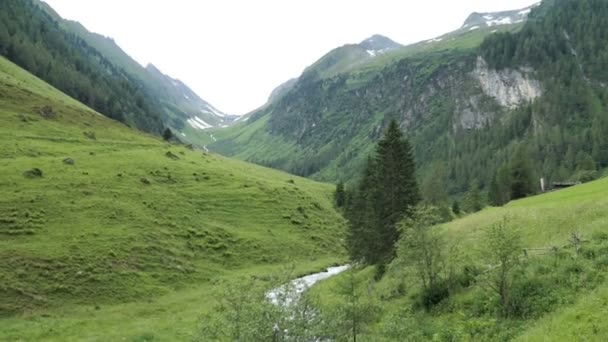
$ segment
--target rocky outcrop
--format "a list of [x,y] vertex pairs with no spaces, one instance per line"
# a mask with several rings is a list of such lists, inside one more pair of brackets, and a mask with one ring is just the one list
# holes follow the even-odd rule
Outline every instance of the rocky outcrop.
[[540,82],[532,77],[533,71],[528,68],[496,70],[490,69],[485,61],[482,57],[478,57],[476,67],[472,73],[473,77],[478,81],[484,93],[489,96],[495,99],[500,106],[512,109],[516,108],[523,104],[530,102],[539,97],[544,93]]

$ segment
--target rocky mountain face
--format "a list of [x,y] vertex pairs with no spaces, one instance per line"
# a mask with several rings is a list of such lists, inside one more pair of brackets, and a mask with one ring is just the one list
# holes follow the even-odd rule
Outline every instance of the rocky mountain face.
[[[307,70],[290,89],[277,101],[251,114],[248,121],[227,129],[229,133],[210,148],[221,153],[326,181],[352,180],[391,119],[396,119],[413,144],[421,178],[425,178],[440,162],[446,171],[451,193],[466,191],[471,181],[487,184],[497,169],[507,163],[516,146],[525,145],[534,161],[536,173],[550,179],[565,179],[577,171],[576,162],[565,162],[560,159],[569,147],[579,149],[577,160],[593,158],[603,166],[601,133],[592,134],[594,121],[601,120],[602,83],[590,81],[590,71],[580,75],[581,68],[603,64],[599,45],[567,46],[588,41],[585,36],[600,37],[608,23],[597,13],[593,22],[581,26],[594,7],[603,8],[606,4],[593,0],[545,1],[541,6],[492,14],[473,14],[465,25],[481,24],[475,20],[483,18],[487,26],[501,24],[499,33],[493,33],[497,26],[456,32],[445,36],[446,40],[395,49],[383,63],[370,63],[338,68],[346,60],[335,58],[345,47],[330,52]],[[362,57],[371,46],[349,46],[350,50],[360,48]],[[557,19],[568,32],[556,32]],[[582,136],[597,137],[596,142],[576,138]],[[582,61],[582,50],[587,52],[588,62]],[[531,15],[536,20],[519,23]],[[572,15],[563,14],[565,8],[574,11]]]

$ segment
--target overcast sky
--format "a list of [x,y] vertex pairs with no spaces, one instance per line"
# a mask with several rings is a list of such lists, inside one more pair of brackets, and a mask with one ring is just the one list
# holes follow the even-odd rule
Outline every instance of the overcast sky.
[[183,81],[203,98],[222,111],[234,114],[244,114],[263,104],[273,89],[290,78],[297,77],[304,69],[333,48],[349,43],[357,43],[374,34],[381,34],[403,44],[429,39],[459,28],[470,13],[516,9],[533,4],[539,0],[288,0],[153,0],[44,0],[65,18],[79,21],[90,30],[113,38],[126,52],[143,65],[151,62],[165,73]]

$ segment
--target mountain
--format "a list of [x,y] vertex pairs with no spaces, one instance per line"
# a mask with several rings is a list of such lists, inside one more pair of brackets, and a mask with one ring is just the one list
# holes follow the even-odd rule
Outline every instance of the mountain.
[[145,69],[153,82],[145,84],[156,84],[158,88],[155,93],[162,94],[162,102],[166,108],[166,112],[174,118],[174,128],[181,133],[185,140],[189,140],[185,133],[190,131],[190,135],[195,136],[200,133],[198,131],[214,127],[218,127],[227,126],[239,116],[225,114],[201,98],[185,84],[181,81],[164,74],[152,64],[148,64]]
[[144,68],[119,47],[113,39],[102,35],[90,32],[80,23],[68,20],[64,20],[59,17],[60,22],[65,29],[79,36],[109,59],[116,65],[135,77],[152,97],[158,100],[163,108],[165,116],[165,121],[169,123],[171,127],[178,131],[182,131],[190,126],[199,130],[200,124],[194,124],[198,121],[204,122],[206,127],[217,127],[228,124],[232,117],[221,112],[202,99],[181,81],[164,74],[153,65],[149,64]]
[[[325,181],[353,180],[391,119],[396,119],[412,142],[422,184],[429,183],[438,177],[431,170],[442,169],[446,176],[445,188],[452,194],[464,193],[472,182],[487,186],[498,168],[510,162],[511,156],[517,148],[524,148],[533,164],[535,178],[544,177],[548,182],[594,178],[596,168],[608,165],[605,151],[608,128],[603,111],[607,102],[604,87],[606,76],[602,36],[608,29],[607,18],[600,15],[606,8],[605,2],[594,0],[544,1],[537,7],[486,15],[495,18],[509,18],[496,23],[501,25],[454,31],[443,36],[398,49],[348,68],[352,55],[341,58],[327,58],[343,51],[360,51],[359,56],[366,55],[364,47],[350,46],[332,51],[304,72],[295,85],[276,102],[251,114],[250,119],[214,134],[218,141],[208,148],[227,155]],[[478,16],[472,14],[467,23],[471,25]],[[530,20],[519,23],[529,11]]]
[[461,29],[462,30],[474,30],[479,28],[494,27],[507,24],[513,24],[522,23],[527,20],[527,18],[533,8],[537,7],[541,4],[539,3],[519,10],[498,12],[482,13],[472,13],[466,20]]
[[113,39],[87,30],[83,25],[75,21],[65,20],[60,17],[45,2],[40,2],[41,7],[50,12],[65,29],[79,36],[109,59],[116,65],[135,77],[153,98],[159,101],[165,115],[165,122],[176,131],[181,133],[181,140],[190,141],[200,135],[198,131],[212,127],[219,127],[227,125],[238,117],[223,113],[202,99],[184,83],[165,74],[153,65],[149,64],[144,68],[119,47]]
[[271,93],[267,102],[271,103],[277,100],[293,88],[293,86],[297,83],[298,79],[296,77],[285,82],[274,89]]
[[188,336],[194,328],[194,322],[205,309],[199,304],[217,299],[217,283],[236,280],[243,276],[263,277],[289,264],[297,264],[296,273],[313,271],[339,261],[344,255],[340,244],[344,231],[344,220],[333,206],[333,187],[280,172],[171,144],[110,119],[68,96],[4,58],[0,57],[0,240],[0,340],[137,340],[154,326],[153,333],[163,341]]
[[[192,124],[198,121],[214,127],[228,124],[235,117],[227,116],[204,101],[183,83],[166,76],[154,67],[144,68],[120,48],[113,39],[89,31],[78,22],[63,19],[47,4],[41,1],[33,0],[18,1],[10,0],[3,3],[5,19],[0,28],[0,53],[16,63],[105,115],[146,131],[159,134],[168,126],[178,133],[190,129],[196,134],[199,126]],[[28,17],[28,26],[18,19]],[[31,28],[40,28],[39,32]]]
[[402,46],[386,37],[379,35],[375,35],[357,44],[348,44],[333,50],[328,53],[319,60],[305,70],[301,78],[330,77],[353,69],[377,57],[398,49]]

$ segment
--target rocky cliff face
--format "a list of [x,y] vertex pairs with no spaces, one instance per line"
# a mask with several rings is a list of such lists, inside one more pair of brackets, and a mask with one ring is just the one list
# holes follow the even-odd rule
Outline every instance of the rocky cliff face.
[[487,63],[482,57],[478,57],[476,67],[472,75],[479,83],[484,93],[493,98],[503,107],[513,109],[518,107],[523,104],[531,102],[543,94],[543,90],[539,81],[533,78],[533,70],[529,68],[521,68],[517,70],[511,69],[507,69],[499,71],[489,69]]

